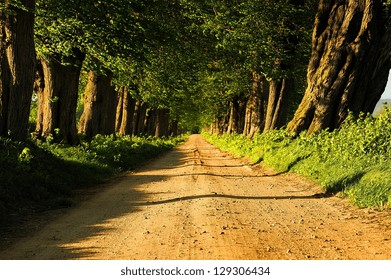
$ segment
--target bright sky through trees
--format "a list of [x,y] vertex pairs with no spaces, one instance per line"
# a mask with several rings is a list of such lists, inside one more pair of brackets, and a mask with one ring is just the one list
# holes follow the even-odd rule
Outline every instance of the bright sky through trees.
[[391,99],[391,73],[390,73],[387,86],[382,96],[382,99]]

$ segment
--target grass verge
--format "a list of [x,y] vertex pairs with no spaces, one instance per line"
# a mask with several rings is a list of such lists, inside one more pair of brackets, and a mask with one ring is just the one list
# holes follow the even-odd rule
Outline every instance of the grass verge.
[[391,208],[391,113],[388,109],[384,114],[376,118],[363,115],[356,119],[350,116],[341,129],[331,132],[325,131],[307,136],[305,132],[294,138],[290,136],[283,130],[278,130],[254,136],[251,140],[242,135],[214,135],[203,132],[205,139],[222,149],[238,157],[246,157],[253,163],[262,162],[264,166],[273,168],[280,171],[299,173],[313,179],[323,187],[327,193],[339,193],[348,197],[355,206],[362,207],[371,207],[379,209]]

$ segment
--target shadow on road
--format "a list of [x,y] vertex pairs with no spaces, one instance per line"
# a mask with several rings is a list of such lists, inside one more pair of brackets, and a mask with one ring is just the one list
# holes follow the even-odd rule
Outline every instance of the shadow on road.
[[[227,174],[209,173],[198,170],[200,158],[195,155],[195,150],[179,148],[164,155],[133,174],[128,174],[110,184],[101,192],[97,193],[88,200],[81,203],[77,208],[71,209],[66,213],[33,234],[31,238],[23,239],[11,249],[0,252],[0,259],[92,259],[105,244],[105,239],[110,231],[118,230],[112,226],[112,220],[145,210],[145,206],[162,205],[181,201],[214,198],[221,199],[252,200],[281,200],[304,199],[316,199],[324,196],[320,194],[305,196],[296,195],[280,196],[247,196],[223,194],[216,193],[184,196],[155,201],[157,192],[153,192],[154,184],[177,177],[186,176],[216,176],[226,178],[261,177],[274,175],[240,175],[243,164],[225,162],[208,167],[213,168],[226,168],[230,170]],[[98,236],[102,236],[102,239],[98,239],[95,246],[82,247],[83,241],[93,239]],[[173,169],[172,173],[167,171],[162,175],[151,173],[152,171]],[[190,168],[186,173],[182,173],[176,169],[186,167]],[[217,160],[229,160],[216,154]],[[133,218],[129,218],[129,223],[133,222]],[[169,188],[165,194],[169,193]]]
[[282,200],[305,199],[317,199],[322,198],[330,196],[329,195],[321,193],[308,196],[239,196],[235,195],[217,194],[213,193],[213,194],[198,195],[188,196],[179,197],[170,199],[157,201],[139,202],[131,203],[131,205],[136,206],[143,206],[158,205],[177,202],[180,201],[192,200],[212,198],[232,199],[241,200]]

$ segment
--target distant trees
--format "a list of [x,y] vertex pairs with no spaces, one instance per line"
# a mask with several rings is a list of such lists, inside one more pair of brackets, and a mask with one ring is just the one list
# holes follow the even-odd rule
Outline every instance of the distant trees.
[[[310,32],[315,12],[314,1],[282,1],[252,1],[226,2],[207,1],[211,12],[206,14],[203,28],[215,35],[215,45],[226,57],[219,55],[219,64],[226,67],[221,69],[221,76],[235,76],[229,73],[236,70],[236,80],[241,75],[241,83],[230,81],[225,90],[229,96],[230,106],[235,106],[238,96],[246,105],[244,110],[236,110],[232,108],[221,114],[240,114],[235,116],[220,116],[220,122],[213,122],[215,126],[227,126],[226,121],[230,122],[229,127],[236,127],[235,132],[244,134],[251,138],[255,133],[270,130],[284,126],[287,122],[296,101],[301,96],[297,94],[303,84],[303,77],[309,53]],[[239,124],[232,124],[234,120],[244,122]],[[212,126],[212,130],[224,131],[227,129],[217,129]]]

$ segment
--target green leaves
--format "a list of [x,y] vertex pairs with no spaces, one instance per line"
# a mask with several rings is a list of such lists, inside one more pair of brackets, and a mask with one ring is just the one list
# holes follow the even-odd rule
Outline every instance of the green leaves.
[[63,0],[47,0],[49,1],[37,0],[37,13],[35,26],[36,34],[37,51],[40,56],[54,55],[69,56],[73,54],[73,50],[77,49],[85,53],[90,57],[98,58],[108,68],[114,70],[117,68],[112,61],[120,57],[124,59],[135,55],[139,52],[144,40],[144,30],[140,16],[139,5],[143,1],[135,1],[131,3],[123,0],[97,1]]
[[66,0],[37,0],[36,40],[37,52],[40,56],[54,56],[64,62],[66,57],[72,57],[76,49],[87,55],[83,66],[88,69],[109,69],[115,76],[115,80],[119,86],[127,86],[137,93],[137,97],[148,103],[152,108],[163,107],[170,108],[172,116],[178,119],[187,118],[193,123],[219,114],[226,109],[227,104],[235,95],[248,95],[251,85],[251,72],[257,71],[270,78],[279,78],[292,75],[298,76],[302,81],[309,45],[310,30],[312,22],[311,9],[306,6],[297,6],[286,0],[272,1],[235,1],[157,0],[153,1],[141,0],[130,1],[122,0],[94,1]]
[[[3,12],[10,15],[16,15],[17,11],[29,11],[29,7],[24,6],[21,0],[10,0],[6,1],[2,1],[0,4],[0,12]],[[30,12],[34,12],[32,11],[30,11]]]
[[236,57],[242,56],[247,63],[243,65],[249,71],[256,69],[270,77],[283,76],[286,74],[280,72],[284,70],[276,67],[276,60],[283,61],[287,63],[295,56],[308,55],[310,38],[309,31],[312,24],[311,9],[304,6],[298,6],[285,1],[259,1],[222,2],[217,5],[212,1],[207,1],[209,8],[209,13],[205,13],[202,17],[204,21],[202,25],[203,31],[213,34],[217,38],[216,47],[234,53]]

